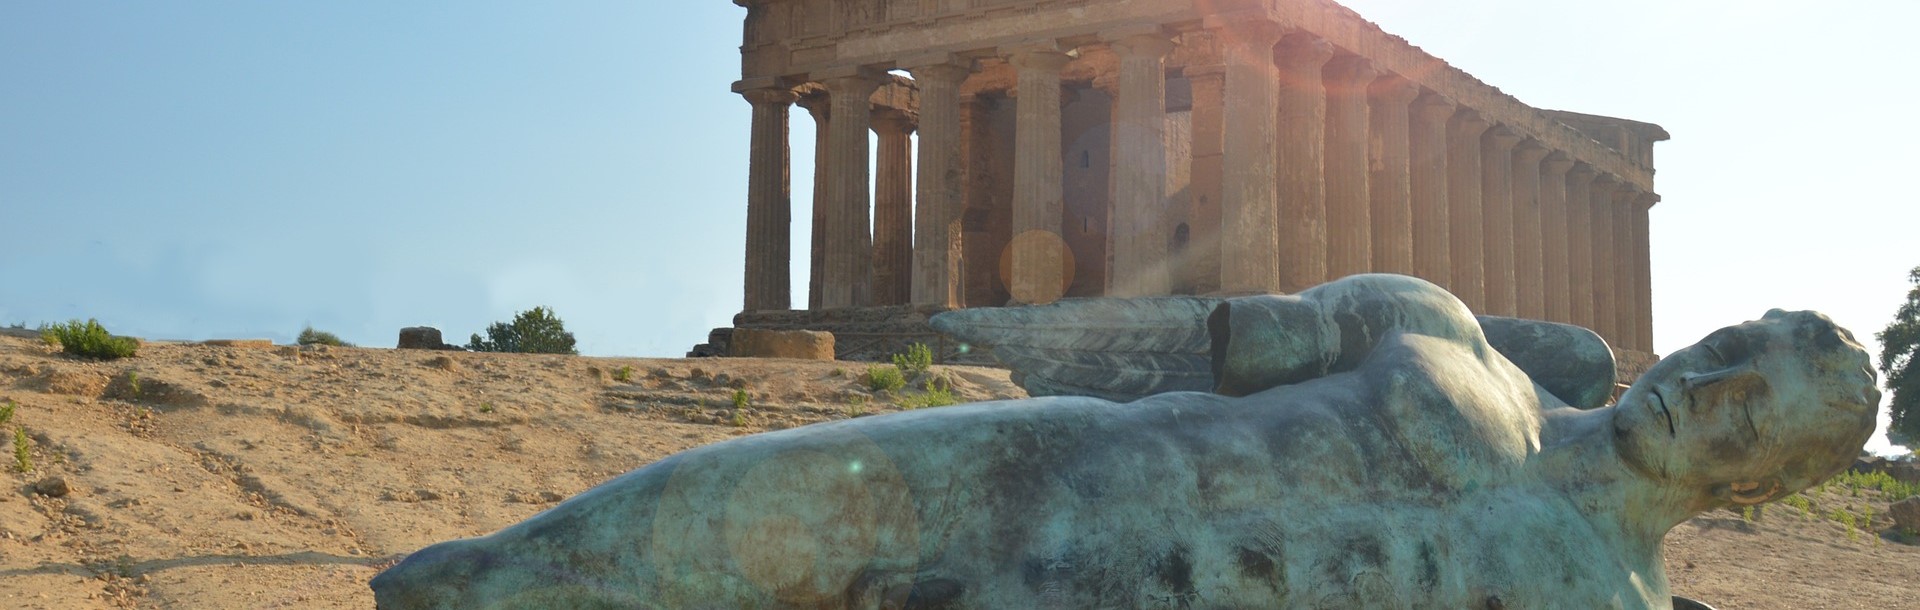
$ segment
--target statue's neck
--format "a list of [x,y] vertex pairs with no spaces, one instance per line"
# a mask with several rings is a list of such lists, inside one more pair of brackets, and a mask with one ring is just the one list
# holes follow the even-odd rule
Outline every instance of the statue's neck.
[[[1658,558],[1660,542],[1668,530],[1701,511],[1700,500],[1695,494],[1655,480],[1630,466],[1619,452],[1615,443],[1613,419],[1615,406],[1587,411],[1559,409],[1544,414],[1542,429],[1542,450],[1529,466],[1545,481],[1556,481],[1576,506],[1618,510],[1618,517],[1593,520],[1595,527],[1603,530],[1616,529],[1623,539]],[[1590,519],[1604,515],[1588,514]]]

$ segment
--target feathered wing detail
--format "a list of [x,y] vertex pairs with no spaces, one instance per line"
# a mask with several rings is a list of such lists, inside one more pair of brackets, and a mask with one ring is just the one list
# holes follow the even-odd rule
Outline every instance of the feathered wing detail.
[[1090,396],[1123,402],[1158,393],[1177,391],[1208,391],[1214,386],[1208,358],[1210,341],[1205,320],[1221,298],[1172,296],[1168,297],[1066,299],[1045,306],[961,309],[935,315],[930,322],[937,331],[964,342],[992,346],[995,357],[1018,374],[1016,381],[1033,396],[1067,395]]

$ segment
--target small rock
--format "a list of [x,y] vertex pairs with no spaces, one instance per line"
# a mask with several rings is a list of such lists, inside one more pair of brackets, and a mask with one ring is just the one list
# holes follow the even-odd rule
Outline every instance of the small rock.
[[459,369],[458,363],[452,357],[441,355],[428,360],[424,364],[429,367],[452,372]]
[[1903,532],[1912,531],[1920,531],[1920,496],[1913,496],[1891,505],[1889,511],[1897,529]]
[[835,338],[832,333],[823,331],[746,329],[735,329],[728,344],[728,355],[736,357],[783,358],[820,360],[835,360]]
[[43,479],[33,484],[33,490],[37,495],[56,498],[65,497],[71,493],[71,488],[64,478],[55,476]]

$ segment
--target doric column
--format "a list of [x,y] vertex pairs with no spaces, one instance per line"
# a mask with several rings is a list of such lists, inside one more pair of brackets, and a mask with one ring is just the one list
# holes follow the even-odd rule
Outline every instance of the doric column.
[[752,116],[745,257],[744,310],[783,310],[791,307],[789,270],[791,205],[790,185],[789,109],[799,96],[786,87],[746,89],[740,93],[752,104]]
[[918,133],[919,163],[917,169],[911,301],[915,304],[954,308],[962,305],[961,287],[963,178],[960,154],[962,147],[959,86],[970,73],[969,66],[947,56],[909,62],[909,69],[921,94]]
[[1447,287],[1475,313],[1486,313],[1487,300],[1485,267],[1483,187],[1481,144],[1489,123],[1472,109],[1459,109],[1448,124],[1449,207],[1450,221],[1450,254],[1452,266],[1452,283]]
[[1420,92],[1419,87],[1399,76],[1389,75],[1370,83],[1370,98],[1368,163],[1373,271],[1411,275],[1416,274],[1414,248],[1414,227],[1411,204],[1409,131],[1410,127],[1410,105]]
[[[1223,120],[1224,104],[1224,66],[1217,64],[1188,66],[1182,71],[1192,90],[1192,129],[1190,181],[1188,202],[1193,289],[1197,295],[1221,292],[1222,247],[1222,182],[1225,124]],[[1266,258],[1277,261],[1277,253]],[[1272,179],[1262,181],[1271,186]]]
[[1013,301],[1023,304],[1051,303],[1063,296],[1066,288],[1064,269],[1068,253],[1061,231],[1063,200],[1061,141],[1062,136],[1060,70],[1072,59],[1051,44],[1017,50],[1008,58],[1017,71],[1017,83],[1011,287]]
[[1150,32],[1122,35],[1110,44],[1119,57],[1118,88],[1113,136],[1115,161],[1112,182],[1114,187],[1111,243],[1113,264],[1109,295],[1119,297],[1172,294],[1172,260],[1168,233],[1162,221],[1167,212],[1166,79],[1163,58],[1175,45],[1156,28]]
[[1541,213],[1543,293],[1545,298],[1545,320],[1565,323],[1571,321],[1570,307],[1569,258],[1567,195],[1567,173],[1573,166],[1572,159],[1563,152],[1555,151],[1544,159],[1539,180]]
[[847,68],[830,71],[821,79],[828,89],[831,101],[828,141],[828,177],[826,226],[823,248],[822,308],[861,306],[870,304],[871,248],[868,218],[870,203],[868,162],[870,157],[869,141],[871,97],[884,75],[871,70]]
[[1593,302],[1593,330],[1601,335],[1611,346],[1624,347],[1616,323],[1617,288],[1615,271],[1616,257],[1613,229],[1615,216],[1613,205],[1615,191],[1621,187],[1621,183],[1612,174],[1602,174],[1593,181],[1590,194],[1593,291],[1591,298]]
[[1642,193],[1639,199],[1634,203],[1631,221],[1633,236],[1635,294],[1639,300],[1633,305],[1637,316],[1635,328],[1638,334],[1638,346],[1649,353],[1654,352],[1650,265],[1650,208],[1660,201],[1660,196],[1653,193]]
[[1369,143],[1369,87],[1378,74],[1370,62],[1358,56],[1342,55],[1328,62],[1324,69],[1324,85],[1327,97],[1324,173],[1327,212],[1328,280],[1372,271],[1372,228],[1368,165]]
[[821,93],[804,96],[797,102],[811,114],[815,126],[814,169],[811,205],[809,276],[808,309],[820,309],[823,292],[823,275],[825,267],[824,246],[827,226],[826,213],[829,207],[828,189],[829,183],[828,171],[830,99],[828,95]]
[[1566,190],[1569,296],[1569,323],[1591,329],[1595,327],[1593,296],[1594,292],[1591,187],[1597,173],[1593,167],[1583,162],[1574,164],[1567,175]]
[[1424,93],[1415,99],[1410,109],[1409,152],[1409,190],[1413,223],[1414,275],[1449,289],[1453,287],[1450,237],[1448,139],[1449,122],[1455,111],[1455,103],[1435,93]]
[[1281,230],[1276,191],[1278,161],[1276,145],[1276,99],[1278,86],[1273,61],[1273,48],[1282,32],[1277,24],[1268,21],[1237,19],[1218,25],[1224,71],[1223,154],[1222,158],[1220,290],[1227,293],[1263,293],[1281,291],[1280,252],[1277,238]]
[[962,289],[964,306],[1001,306],[1011,300],[1010,291],[1006,290],[1008,277],[1001,272],[1010,263],[1008,249],[1011,242],[1010,156],[993,127],[993,117],[1004,98],[963,92],[960,103],[963,165],[966,169],[964,173],[961,227],[964,237],[962,241]]
[[1483,134],[1481,146],[1482,158],[1483,248],[1487,313],[1505,316],[1515,316],[1518,310],[1517,302],[1515,256],[1515,215],[1513,206],[1511,173],[1514,146],[1519,142],[1519,136],[1504,126],[1495,125]]
[[913,118],[894,108],[874,111],[872,120],[878,143],[875,171],[873,233],[873,305],[897,305],[909,303],[911,297],[912,246],[913,240],[912,209],[913,202],[911,134],[914,130]]
[[1291,294],[1328,281],[1325,163],[1327,101],[1323,71],[1333,52],[1331,44],[1308,33],[1287,35],[1275,48],[1273,56],[1278,70],[1278,191],[1280,215],[1279,233],[1281,290]]
[[1612,224],[1614,261],[1613,266],[1613,282],[1615,293],[1613,301],[1615,316],[1614,327],[1619,343],[1632,350],[1649,351],[1639,342],[1638,319],[1638,308],[1639,298],[1635,270],[1637,266],[1637,256],[1632,232],[1634,212],[1637,202],[1644,193],[1630,185],[1623,184],[1615,192],[1610,211],[1613,217]]
[[1514,150],[1512,157],[1512,184],[1515,288],[1519,317],[1538,320],[1546,319],[1543,239],[1540,177],[1542,160],[1549,150],[1537,140],[1528,139],[1521,142]]

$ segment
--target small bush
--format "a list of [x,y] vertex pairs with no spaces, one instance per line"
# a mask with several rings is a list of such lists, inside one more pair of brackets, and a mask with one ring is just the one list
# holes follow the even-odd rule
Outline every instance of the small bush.
[[869,389],[875,391],[890,391],[897,390],[905,386],[905,378],[900,368],[892,365],[874,365],[867,368],[865,376],[865,382]]
[[574,335],[565,330],[563,321],[549,308],[539,306],[530,310],[518,313],[511,323],[495,323],[486,328],[487,339],[482,340],[479,334],[473,334],[467,347],[471,351],[494,352],[559,354],[577,355]]
[[908,409],[948,406],[954,405],[958,402],[952,393],[951,387],[943,384],[937,383],[935,379],[929,379],[925,384],[925,393],[901,398],[900,404],[903,408]]
[[624,383],[631,380],[634,369],[630,366],[622,366],[621,368],[616,370],[613,376],[615,380]]
[[33,470],[33,464],[31,458],[31,443],[24,428],[16,428],[13,436],[14,447],[15,467],[17,471],[23,473]]
[[67,323],[41,327],[42,339],[50,345],[59,344],[63,352],[72,355],[87,358],[110,360],[134,356],[140,344],[134,338],[113,336],[93,318],[83,322],[75,319]]
[[298,336],[296,341],[298,345],[322,345],[338,347],[352,347],[353,345],[344,341],[334,334],[326,331],[319,331],[310,326],[306,326]]
[[8,400],[4,405],[0,405],[0,426],[7,424],[15,413],[17,406],[12,400]]
[[732,402],[733,408],[737,410],[747,407],[750,402],[750,397],[746,390],[742,389],[736,389],[732,395]]
[[1802,494],[1796,493],[1782,498],[1779,502],[1793,507],[1799,510],[1804,517],[1812,518],[1813,514],[1811,500]]
[[926,372],[932,366],[932,352],[926,344],[916,342],[911,345],[906,353],[892,355],[892,363],[907,377],[915,377]]
[[1887,502],[1895,502],[1920,494],[1920,485],[1902,482],[1885,472],[1862,473],[1847,471],[1822,483],[1822,489],[1831,484],[1839,484],[1848,488],[1851,495],[1857,497],[1861,489],[1878,490]]
[[1742,517],[1745,522],[1754,522],[1758,520],[1756,513],[1755,507],[1751,505],[1746,505],[1742,507]]
[[1831,519],[1840,523],[1846,528],[1846,533],[1849,540],[1857,540],[1858,534],[1858,524],[1855,516],[1850,512],[1843,509],[1837,508],[1830,515]]

